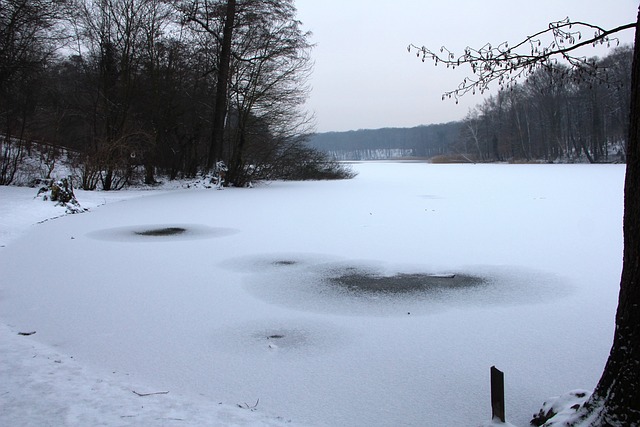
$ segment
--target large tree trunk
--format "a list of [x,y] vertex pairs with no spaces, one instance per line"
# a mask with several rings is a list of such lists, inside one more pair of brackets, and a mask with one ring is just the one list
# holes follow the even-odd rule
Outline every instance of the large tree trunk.
[[[629,140],[627,147],[627,160],[624,197],[624,246],[623,265],[614,339],[610,354],[602,376],[587,406],[595,413],[599,413],[597,425],[616,426],[640,426],[640,34],[639,27],[637,23],[632,72]],[[638,17],[640,21],[640,8]]]
[[216,96],[213,113],[212,134],[207,162],[207,170],[211,170],[215,162],[222,159],[222,151],[225,122],[227,110],[228,85],[230,69],[231,51],[232,40],[236,9],[236,0],[228,0],[227,4],[225,21],[223,29],[223,37],[219,63],[216,91]]

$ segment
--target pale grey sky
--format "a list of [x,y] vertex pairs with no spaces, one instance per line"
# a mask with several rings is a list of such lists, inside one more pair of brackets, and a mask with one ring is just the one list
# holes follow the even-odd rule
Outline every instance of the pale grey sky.
[[[298,15],[305,29],[314,32],[311,41],[316,44],[312,54],[316,64],[310,82],[313,89],[307,108],[316,114],[318,132],[339,131],[365,128],[406,127],[462,119],[469,109],[484,100],[480,95],[463,97],[458,105],[451,101],[440,101],[444,90],[454,89],[471,70],[465,69],[451,70],[431,62],[423,63],[405,48],[411,43],[436,49],[444,45],[456,53],[462,52],[466,46],[479,47],[489,42],[495,45],[504,41],[515,42],[546,27],[549,22],[560,20],[568,16],[574,21],[585,21],[607,28],[633,22],[637,16],[638,4],[637,0],[531,0],[527,1],[489,0],[441,0],[437,1],[395,0],[296,0]],[[622,42],[632,43],[633,30],[619,34]],[[603,55],[604,51],[584,51],[585,56]]]

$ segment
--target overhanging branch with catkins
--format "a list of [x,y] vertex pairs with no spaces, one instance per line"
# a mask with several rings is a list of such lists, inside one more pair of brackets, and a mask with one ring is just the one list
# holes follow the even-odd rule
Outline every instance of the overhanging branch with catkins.
[[497,82],[501,90],[512,89],[520,78],[525,78],[539,68],[545,68],[560,73],[563,79],[570,78],[578,80],[595,77],[606,82],[607,76],[599,74],[595,59],[577,55],[577,50],[582,47],[592,45],[618,46],[621,42],[614,35],[623,30],[636,28],[635,22],[607,30],[598,26],[582,22],[572,22],[568,17],[562,20],[550,23],[547,29],[527,37],[522,41],[512,46],[505,42],[495,45],[488,43],[478,49],[466,47],[462,55],[458,55],[443,46],[436,52],[424,46],[419,47],[411,43],[407,49],[423,61],[432,60],[436,66],[441,63],[448,68],[455,68],[466,65],[471,67],[473,77],[466,77],[456,89],[444,92],[441,99],[455,99],[457,104],[459,97],[469,93],[484,92],[488,90],[491,83]]

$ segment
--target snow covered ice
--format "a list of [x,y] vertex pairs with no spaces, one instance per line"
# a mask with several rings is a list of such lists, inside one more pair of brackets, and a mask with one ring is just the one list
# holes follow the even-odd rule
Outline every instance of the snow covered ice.
[[[359,175],[354,180],[329,182],[274,182],[251,189],[78,193],[78,201],[91,212],[25,226],[60,214],[45,202],[33,199],[33,189],[0,188],[0,272],[0,310],[2,342],[1,425],[40,425],[42,420],[55,420],[54,424],[188,425],[477,426],[490,419],[489,369],[493,364],[505,372],[507,422],[524,427],[545,401],[575,389],[592,389],[600,376],[611,344],[622,257],[622,213],[623,165],[443,165],[377,162],[353,165]],[[404,291],[390,292],[393,280],[407,280]],[[162,395],[139,397],[130,391],[170,391]],[[17,336],[19,331],[37,331],[32,337]]]

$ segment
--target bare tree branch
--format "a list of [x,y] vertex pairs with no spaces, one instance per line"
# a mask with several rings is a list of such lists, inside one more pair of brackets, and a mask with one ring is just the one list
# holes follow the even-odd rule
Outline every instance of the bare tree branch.
[[[423,62],[430,58],[437,66],[440,62],[448,68],[455,68],[468,64],[476,78],[466,78],[453,90],[444,92],[442,99],[453,98],[458,102],[459,97],[470,92],[484,93],[489,87],[490,83],[497,81],[501,89],[512,88],[520,77],[526,77],[539,68],[544,67],[553,70],[559,70],[565,78],[570,69],[583,74],[595,75],[596,68],[595,60],[573,54],[577,49],[589,45],[619,45],[619,39],[611,36],[624,30],[636,28],[635,22],[619,26],[609,30],[583,22],[572,22],[568,17],[562,20],[550,23],[548,28],[525,38],[524,40],[511,47],[506,41],[495,47],[488,43],[478,49],[466,47],[463,54],[458,56],[444,46],[437,53],[424,46],[420,47],[412,44],[407,47],[409,52],[414,51]],[[583,39],[582,33],[593,30],[593,36]],[[572,68],[561,68],[558,57]]]

